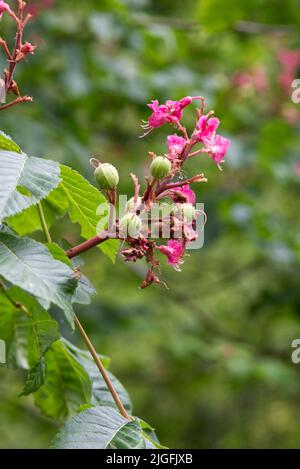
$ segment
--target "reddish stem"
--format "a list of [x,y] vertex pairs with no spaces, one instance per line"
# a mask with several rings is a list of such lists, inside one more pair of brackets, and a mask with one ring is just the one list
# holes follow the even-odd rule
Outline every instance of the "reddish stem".
[[156,196],[160,195],[166,191],[179,187],[181,187],[184,185],[190,184],[194,182],[207,182],[207,180],[204,176],[204,174],[199,174],[191,178],[187,179],[183,181],[180,181],[163,185],[156,191]]
[[70,259],[75,257],[102,243],[109,239],[110,237],[108,233],[104,232],[100,234],[70,249],[66,251],[66,254]]
[[11,107],[15,105],[19,104],[23,102],[31,102],[33,101],[32,97],[26,96],[22,97],[20,97],[15,99],[15,100],[0,107],[0,111],[2,111]]

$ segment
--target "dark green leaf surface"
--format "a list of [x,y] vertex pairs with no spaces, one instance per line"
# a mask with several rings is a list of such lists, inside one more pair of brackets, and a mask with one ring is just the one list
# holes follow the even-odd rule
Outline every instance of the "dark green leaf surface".
[[0,276],[2,276],[8,281],[35,296],[46,309],[53,303],[60,307],[64,312],[69,322],[73,325],[73,311],[71,303],[73,295],[77,285],[73,270],[63,263],[54,259],[46,247],[42,244],[27,238],[21,238],[0,232]]
[[59,420],[63,420],[75,414],[81,406],[90,404],[92,388],[90,378],[82,366],[73,357],[65,346],[62,341],[56,341],[47,352],[45,356],[45,360],[46,372],[44,385],[39,389],[35,395],[35,403],[45,415]]

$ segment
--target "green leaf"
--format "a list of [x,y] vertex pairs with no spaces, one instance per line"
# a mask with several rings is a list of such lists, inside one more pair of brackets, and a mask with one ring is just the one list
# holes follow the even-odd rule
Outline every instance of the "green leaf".
[[[86,277],[80,272],[77,267],[75,272],[78,283],[77,287],[75,291],[72,299],[72,303],[90,304],[91,300],[91,295],[95,294],[95,289],[87,277]],[[69,267],[74,269],[71,261],[66,255],[64,250],[60,246],[55,243],[48,243],[47,246],[53,257],[69,266]]]
[[131,433],[132,429],[132,424],[114,409],[110,407],[95,407],[82,412],[76,416],[61,429],[52,444],[53,448],[60,449],[105,449],[110,447],[110,445],[124,427],[129,427],[127,432]]
[[56,321],[52,319],[47,311],[42,308],[35,298],[23,291],[17,287],[12,287],[4,292],[0,290],[0,337],[6,342],[7,352],[7,365],[27,370],[32,367],[38,364],[41,358],[49,348],[60,336]]
[[0,131],[0,149],[3,150],[10,151],[18,153],[22,153],[22,152],[18,145],[12,140],[10,136],[6,135],[3,131]]
[[[98,234],[96,228],[101,218],[97,213],[98,206],[102,204],[107,204],[105,197],[81,175],[77,172],[66,166],[61,165],[61,169],[62,185],[66,193],[69,203],[69,211],[70,217],[73,223],[79,223],[81,227],[81,236],[86,239],[92,238]],[[118,240],[109,240],[104,243],[100,244],[99,248],[114,262],[119,245]]]
[[35,403],[46,416],[61,420],[68,418],[76,413],[82,405],[90,405],[92,388],[90,378],[82,366],[74,358],[65,346],[62,341],[56,341],[47,352],[45,356],[46,373],[44,385],[35,394]]
[[[41,201],[42,206],[48,228],[51,228],[55,221],[63,216],[67,212],[68,202],[65,192],[60,184],[59,186],[52,191],[46,198]],[[30,207],[22,212],[6,219],[6,223],[14,230],[14,232],[22,236],[30,234],[37,230],[42,231],[42,228],[38,210],[36,205]]]
[[62,427],[52,443],[52,447],[56,449],[140,449],[163,448],[163,447],[149,438],[145,433],[138,418],[130,421],[126,419],[114,409],[110,407],[97,406],[86,410],[74,417],[66,424]]
[[[68,343],[65,345],[70,346],[70,350],[73,355],[81,364],[84,367],[91,379],[93,388],[93,399],[92,403],[96,405],[117,407],[105,382],[100,373],[98,368],[89,353],[88,353],[76,348]],[[108,372],[110,378],[126,410],[130,413],[132,413],[132,404],[129,396],[125,388],[121,383],[112,373]],[[103,358],[99,356],[103,363],[104,364]]]
[[26,396],[31,394],[39,390],[42,385],[44,384],[45,378],[45,363],[43,357],[39,362],[38,364],[31,368],[28,372],[27,379],[24,386],[23,390],[21,394]]
[[6,151],[0,151],[0,221],[21,212],[31,206],[36,204],[48,195],[59,184],[60,180],[59,176],[60,172],[59,166],[56,162],[33,157],[28,157],[24,154]]
[[5,233],[0,233],[0,275],[14,285],[18,286],[29,293],[35,296],[45,309],[49,309],[52,302],[62,309],[71,325],[73,325],[73,316],[74,314],[71,303],[77,284],[73,270],[63,263],[54,259],[46,246],[31,239],[27,238],[20,238],[16,236]]

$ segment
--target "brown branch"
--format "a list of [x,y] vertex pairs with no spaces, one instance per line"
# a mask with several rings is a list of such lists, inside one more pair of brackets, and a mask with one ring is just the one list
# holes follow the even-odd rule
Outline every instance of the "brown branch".
[[77,246],[71,248],[66,251],[66,254],[70,259],[75,257],[102,243],[109,239],[112,239],[107,232],[104,232],[82,243]]
[[0,45],[3,49],[9,61],[12,60],[12,56],[9,50],[8,46],[6,42],[3,38],[0,38]]
[[170,184],[162,185],[156,192],[156,196],[160,195],[166,191],[179,187],[181,187],[184,185],[190,184],[194,182],[207,182],[207,179],[205,178],[203,173],[190,178],[183,181],[179,181],[174,183],[168,183]]
[[115,388],[111,380],[94,347],[84,329],[81,323],[75,314],[74,320],[77,328],[81,336],[93,358],[112,396],[120,412],[126,419],[131,420],[131,419],[119,397]]
[[13,101],[4,105],[0,107],[0,111],[2,111],[11,107],[15,105],[19,104],[23,102],[31,102],[33,101],[32,97],[28,96],[22,96],[24,97],[19,97]]

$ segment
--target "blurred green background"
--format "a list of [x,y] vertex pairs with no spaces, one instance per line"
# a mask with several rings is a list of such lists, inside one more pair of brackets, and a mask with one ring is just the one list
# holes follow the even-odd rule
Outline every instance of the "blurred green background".
[[[99,351],[112,357],[112,371],[120,378],[132,396],[135,413],[154,426],[162,443],[170,448],[289,448],[300,447],[300,366],[291,363],[291,340],[300,337],[299,263],[300,259],[299,205],[300,185],[300,105],[291,101],[291,81],[300,75],[300,0],[155,0],[90,0],[83,2],[67,0],[29,2],[30,9],[39,15],[27,31],[27,39],[38,45],[38,51],[16,73],[23,93],[34,96],[34,104],[16,107],[1,115],[1,128],[15,139],[27,153],[50,158],[71,165],[93,181],[88,161],[92,155],[117,166],[121,176],[120,192],[133,194],[129,174],[132,170],[142,178],[147,168],[147,151],[165,152],[166,127],[140,141],[140,122],[150,114],[145,104],[152,99],[166,100],[201,94],[207,98],[207,109],[214,109],[221,122],[220,133],[233,141],[222,173],[209,158],[198,157],[189,162],[188,174],[204,171],[210,181],[198,187],[197,200],[204,203],[208,216],[204,247],[187,257],[181,274],[164,265],[161,276],[169,285],[168,291],[160,287],[138,290],[146,266],[124,264],[119,258],[115,266],[99,251],[86,254],[84,271],[92,280],[98,292],[91,306],[79,309],[79,314]],[[16,397],[22,388],[23,374],[0,369],[0,448],[44,448],[57,430],[57,424],[42,417],[28,398]],[[79,234],[65,218],[52,231],[57,240],[64,232],[71,243],[79,242]],[[2,34],[11,32],[9,20],[1,21]],[[186,123],[194,123],[192,110],[186,112]],[[80,345],[79,337],[66,331],[67,336]]]

